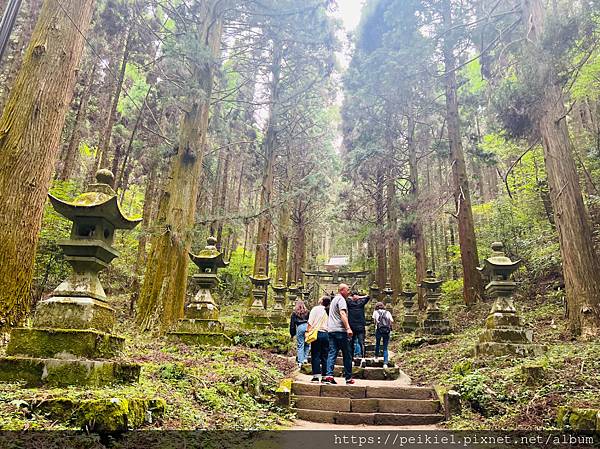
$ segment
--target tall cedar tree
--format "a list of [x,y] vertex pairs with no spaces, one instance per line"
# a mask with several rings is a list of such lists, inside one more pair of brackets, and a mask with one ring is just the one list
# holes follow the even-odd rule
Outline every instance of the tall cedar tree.
[[534,122],[542,141],[545,163],[556,225],[558,232],[565,283],[570,327],[572,332],[585,338],[596,338],[600,333],[600,263],[594,248],[588,212],[584,205],[576,166],[573,154],[573,146],[566,121],[567,114],[561,80],[553,66],[552,57],[543,42],[546,10],[542,0],[522,0],[523,20],[525,27],[527,47],[525,54],[529,64],[533,64],[533,70],[526,73],[529,77],[533,74],[540,95],[535,113]]
[[66,114],[73,93],[77,70],[84,46],[84,35],[90,23],[94,0],[46,0],[43,4],[37,23],[20,69],[0,120],[0,227],[0,327],[16,324],[28,311],[35,253],[40,231],[43,210],[53,169],[58,155],[60,138]]
[[[222,13],[225,6],[220,0],[211,0],[195,3],[192,9],[194,19],[185,19],[180,15],[175,19],[186,39],[193,38],[197,43],[205,48],[206,52],[200,55],[201,60],[192,60],[191,82],[195,84],[188,90],[180,122],[178,143],[171,165],[170,173],[160,196],[158,214],[150,242],[151,247],[138,303],[137,323],[144,330],[166,331],[183,316],[187,278],[188,254],[191,244],[202,165],[203,153],[207,136],[210,102],[213,84],[216,58],[219,54],[222,30]],[[193,58],[198,56],[194,51]]]
[[454,42],[452,29],[455,25],[452,16],[452,6],[450,0],[446,0],[442,6],[443,25],[448,29],[444,36],[443,48],[445,71],[445,84],[447,119],[447,127],[451,153],[454,196],[457,214],[459,241],[464,282],[463,293],[465,304],[470,307],[475,304],[481,296],[482,286],[481,277],[477,269],[478,263],[478,257],[468,178],[462,144],[462,137],[460,131],[460,123],[457,94],[458,90],[456,75],[456,62],[454,54]]

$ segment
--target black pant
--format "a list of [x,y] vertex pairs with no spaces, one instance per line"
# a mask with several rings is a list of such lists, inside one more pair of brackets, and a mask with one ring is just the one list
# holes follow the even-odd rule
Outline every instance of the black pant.
[[352,339],[351,346],[353,357],[354,355],[354,350],[356,343],[357,339],[360,347],[361,357],[361,358],[365,358],[366,351],[365,348],[365,329],[363,328],[361,329],[353,330],[353,334]]
[[320,331],[318,333],[317,340],[311,343],[311,360],[312,372],[313,376],[320,374],[325,375],[327,371],[327,360],[329,348],[329,340],[328,333]]

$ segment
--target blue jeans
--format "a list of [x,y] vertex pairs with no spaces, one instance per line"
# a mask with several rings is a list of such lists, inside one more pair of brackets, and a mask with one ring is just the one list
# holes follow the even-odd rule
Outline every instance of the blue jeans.
[[329,340],[328,333],[320,331],[319,330],[317,340],[311,343],[311,358],[312,372],[313,376],[321,374],[325,375],[327,371],[327,364],[329,348]]
[[297,351],[297,359],[298,363],[303,363],[308,357],[309,348],[309,344],[305,343],[305,334],[307,327],[307,323],[303,323],[298,325],[296,329]]
[[352,339],[352,343],[354,350],[354,355],[362,358],[366,358],[365,343],[365,330],[363,329],[362,331],[358,331],[353,333]]
[[344,374],[345,379],[348,380],[352,378],[352,352],[347,332],[328,332],[329,340],[329,350],[327,364],[327,377],[333,377],[335,363],[339,350],[341,349],[343,358]]
[[376,332],[376,336],[375,355],[377,357],[379,356],[380,348],[380,341],[383,340],[383,352],[384,364],[388,364],[388,346],[390,337],[390,333],[384,334],[380,333],[378,329]]

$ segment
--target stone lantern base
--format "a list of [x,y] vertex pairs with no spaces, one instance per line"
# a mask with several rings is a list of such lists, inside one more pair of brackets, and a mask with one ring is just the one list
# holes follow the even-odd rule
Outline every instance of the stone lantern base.
[[269,315],[267,311],[261,310],[262,311],[251,309],[243,317],[243,327],[246,329],[261,329],[272,328],[273,324]]
[[174,331],[168,333],[167,336],[172,340],[177,340],[187,344],[205,346],[228,346],[232,344],[231,340],[224,332],[224,326],[219,320],[219,310],[211,295],[209,288],[212,284],[202,285],[193,302],[188,305],[185,310],[185,317],[178,321],[177,325]]
[[110,333],[115,319],[113,309],[104,301],[88,296],[77,296],[67,297],[62,290],[59,296],[54,296],[39,303],[33,319],[33,327],[13,328],[6,352],[7,357],[0,358],[0,381],[24,381],[26,387],[83,385],[90,386],[98,386],[116,383],[131,383],[139,381],[140,365],[115,361],[123,349],[125,339]]
[[523,327],[519,316],[515,313],[494,312],[489,315],[486,320],[486,328],[480,336],[479,341],[475,348],[475,355],[496,357],[501,356],[534,357],[542,355],[546,352],[546,347],[542,345],[533,344],[533,331]]
[[139,381],[140,365],[109,360],[119,355],[124,345],[124,339],[110,334],[90,329],[53,329],[31,328],[15,328],[11,333],[11,337],[6,351],[7,357],[0,358],[0,382],[24,381],[26,387],[53,386],[59,387],[73,385],[100,386],[115,383],[131,383]]
[[284,314],[286,313],[282,310],[283,311],[272,311],[269,317],[269,320],[273,327],[284,328],[289,326],[289,317]]
[[423,322],[422,328],[418,330],[417,334],[424,335],[448,335],[452,333],[452,331],[449,320],[444,319],[442,312],[439,310],[432,310],[427,312],[426,318]]
[[176,330],[168,333],[168,337],[172,340],[178,340],[187,344],[213,346],[229,346],[232,342],[230,338],[224,334],[224,325],[217,320],[193,318],[187,317],[178,322]]
[[418,316],[415,314],[406,314],[404,317],[402,324],[402,331],[406,333],[415,332],[419,327],[418,320]]

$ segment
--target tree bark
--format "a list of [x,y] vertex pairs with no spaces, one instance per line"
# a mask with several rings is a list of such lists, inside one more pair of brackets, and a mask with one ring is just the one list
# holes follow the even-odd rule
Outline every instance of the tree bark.
[[391,287],[394,292],[392,297],[395,305],[399,294],[402,290],[402,276],[400,262],[400,249],[398,233],[398,212],[396,202],[396,192],[395,179],[390,172],[387,181],[387,200],[388,226],[390,230],[388,239],[389,259],[389,275]]
[[204,94],[185,99],[188,103],[183,111],[180,123],[178,145],[171,163],[170,175],[160,196],[159,208],[154,233],[150,239],[151,248],[138,304],[137,323],[144,330],[155,330],[159,332],[165,332],[183,316],[187,281],[188,253],[190,249],[202,166],[203,150],[205,146],[214,73],[214,61],[218,60],[222,30],[222,9],[225,5],[218,0],[211,0],[199,5],[194,25],[185,27],[185,32],[193,34],[208,51],[211,55],[193,67],[192,78],[197,90],[201,90]]
[[[34,259],[44,207],[51,177],[58,155],[61,132],[72,96],[76,75],[84,44],[84,37],[90,22],[94,0],[63,0],[60,5],[54,0],[45,0],[22,64],[0,120],[0,240],[0,327],[17,324],[28,311]],[[69,13],[70,19],[64,14],[63,8]]]
[[[461,138],[457,94],[456,63],[454,53],[454,40],[450,31],[444,38],[444,61],[446,74],[445,79],[447,119],[447,129],[450,145],[455,204],[458,218],[458,225],[459,243],[461,250],[461,259],[463,270],[464,287],[463,292],[465,304],[472,307],[481,297],[482,289],[482,280],[477,268],[479,264],[468,179]],[[444,1],[443,18],[444,24],[448,29],[453,26],[451,7],[450,1]]]
[[[23,52],[30,40],[40,10],[41,0],[24,0],[21,6],[21,11],[13,29],[12,37],[3,55],[2,64],[0,71],[0,111],[2,111],[10,93],[15,77],[18,73],[23,60]],[[0,5],[0,15],[4,12],[6,8],[7,1],[5,0]]]
[[146,181],[146,188],[144,196],[143,216],[138,242],[136,261],[134,272],[133,284],[131,289],[130,304],[130,315],[133,315],[139,294],[139,287],[143,268],[146,264],[147,258],[147,235],[153,219],[154,199],[157,192],[157,182],[158,174],[157,172],[158,164],[155,160],[151,166]]
[[269,110],[269,118],[267,130],[263,147],[263,151],[265,160],[265,165],[261,190],[261,198],[260,203],[261,215],[259,215],[254,268],[253,274],[256,276],[262,268],[265,274],[268,274],[268,258],[271,229],[271,214],[270,209],[274,178],[275,148],[277,136],[277,127],[279,94],[279,90],[282,56],[280,45],[276,40],[273,45],[273,50],[271,70],[271,79],[270,90],[271,98]]
[[97,65],[94,64],[85,81],[85,87],[78,102],[76,115],[68,145],[63,160],[63,164],[59,174],[58,179],[63,181],[72,178],[77,162],[77,158],[79,151],[79,145],[81,141],[81,130],[85,119],[88,102],[90,98],[95,76]]
[[545,14],[544,4],[539,0],[522,0],[522,4],[528,44],[528,63],[534,64],[537,85],[542,86],[535,116],[535,124],[541,136],[550,193],[559,240],[567,301],[569,323],[572,334],[587,339],[593,339],[600,335],[600,262],[594,250],[589,215],[584,205],[573,153],[573,146],[565,118],[566,112],[561,82],[552,65],[552,58],[543,47],[542,38],[544,30]]
[[100,168],[108,168],[110,161],[110,147],[113,127],[116,121],[118,105],[125,77],[126,67],[129,59],[133,34],[133,26],[129,26],[127,30],[126,39],[123,48],[123,54],[119,70],[119,77],[116,83],[114,93],[112,97],[112,102],[107,121],[100,143],[99,148],[101,155]]
[[383,169],[379,168],[376,179],[375,203],[376,225],[375,234],[376,252],[377,263],[376,274],[376,281],[379,287],[383,289],[387,282],[387,269],[386,244],[384,224],[385,215],[385,203],[384,182],[385,184]]
[[285,286],[287,282],[287,265],[289,245],[289,231],[291,220],[290,212],[288,204],[284,203],[280,211],[279,228],[279,234],[277,252],[277,279],[281,279]]
[[[409,157],[409,173],[411,185],[410,192],[411,199],[414,217],[414,250],[416,269],[416,284],[419,285],[426,276],[427,266],[425,242],[422,219],[420,211],[418,170],[417,165],[417,147],[414,139],[415,135],[415,121],[413,117],[409,115],[408,120],[407,141]],[[426,304],[423,289],[417,287],[418,297],[418,305],[420,310],[425,310]]]

